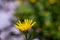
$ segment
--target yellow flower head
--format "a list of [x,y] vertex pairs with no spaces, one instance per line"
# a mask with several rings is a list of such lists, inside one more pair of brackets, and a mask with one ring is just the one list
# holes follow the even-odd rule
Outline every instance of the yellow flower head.
[[52,4],[56,3],[56,0],[49,0],[49,3]]
[[21,22],[19,19],[16,26],[16,23],[14,26],[22,31],[26,31],[32,27],[36,22],[33,22],[33,20],[24,19],[24,22]]
[[31,4],[32,3],[36,3],[36,0],[29,0]]

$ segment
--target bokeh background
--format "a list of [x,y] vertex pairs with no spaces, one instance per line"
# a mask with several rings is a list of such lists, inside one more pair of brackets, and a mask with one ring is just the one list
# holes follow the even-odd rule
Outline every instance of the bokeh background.
[[[60,40],[60,0],[0,0],[0,40]],[[30,29],[29,29],[27,34],[26,34],[23,32],[22,32],[16,28],[15,29],[14,25],[17,21],[18,19],[22,21],[25,19],[30,19],[36,21],[36,24]]]
[[36,23],[32,29],[32,30],[28,32],[28,40],[30,40],[34,38],[38,38],[40,40],[60,40],[60,0],[20,0],[21,4],[16,8],[15,16],[19,19],[23,20],[24,19],[31,19],[35,21],[36,21]]

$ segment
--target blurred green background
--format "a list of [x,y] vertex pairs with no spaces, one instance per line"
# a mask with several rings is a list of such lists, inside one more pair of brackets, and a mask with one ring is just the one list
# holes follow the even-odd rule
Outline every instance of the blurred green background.
[[49,40],[60,40],[60,0],[20,0],[23,1],[20,6],[17,7],[15,15],[18,19],[23,19],[21,20],[26,19],[31,19],[35,21],[36,21],[36,25],[33,27],[32,31],[28,31],[31,33],[29,33],[30,37],[27,39],[31,39],[37,37],[41,39],[42,40],[44,39]]

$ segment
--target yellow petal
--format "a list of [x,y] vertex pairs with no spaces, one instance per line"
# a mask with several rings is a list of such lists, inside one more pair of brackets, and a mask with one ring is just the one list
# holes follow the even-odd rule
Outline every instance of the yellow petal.
[[32,24],[30,22],[32,21],[30,20],[29,19],[29,24]]
[[19,29],[19,26],[15,25],[14,26]]
[[18,28],[22,31],[24,31],[24,28],[22,27]]
[[21,24],[21,22],[22,21],[18,20],[19,24]]
[[17,25],[21,25],[18,23],[17,21]]
[[28,23],[28,19],[26,19],[27,24]]
[[34,20],[30,20],[30,25],[33,21]]
[[31,28],[35,23],[37,22],[33,22],[31,25]]
[[25,24],[26,23],[26,19],[24,19]]

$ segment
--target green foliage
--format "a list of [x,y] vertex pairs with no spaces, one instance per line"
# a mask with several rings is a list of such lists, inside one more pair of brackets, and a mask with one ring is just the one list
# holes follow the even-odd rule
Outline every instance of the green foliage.
[[[31,3],[27,0],[27,3],[25,4],[20,5],[19,7],[17,7],[16,14],[15,15],[18,18],[20,19],[21,18],[21,19],[31,19],[34,20],[38,23],[36,23],[35,27],[33,27],[33,31],[31,35],[32,37],[33,38],[37,36],[40,37],[40,36],[44,38],[44,37],[46,38],[46,37],[48,38],[48,37],[52,37],[53,39],[60,39],[60,30],[58,30],[58,26],[60,26],[60,1],[59,0],[56,0],[56,2],[52,4],[51,2],[54,2],[54,1],[49,2],[49,0],[36,0],[36,3]],[[42,29],[41,31],[39,31],[39,33],[37,33],[35,30],[36,30],[36,28],[38,28],[38,27]],[[37,35],[36,35],[37,34]],[[39,35],[39,36],[38,36]]]

